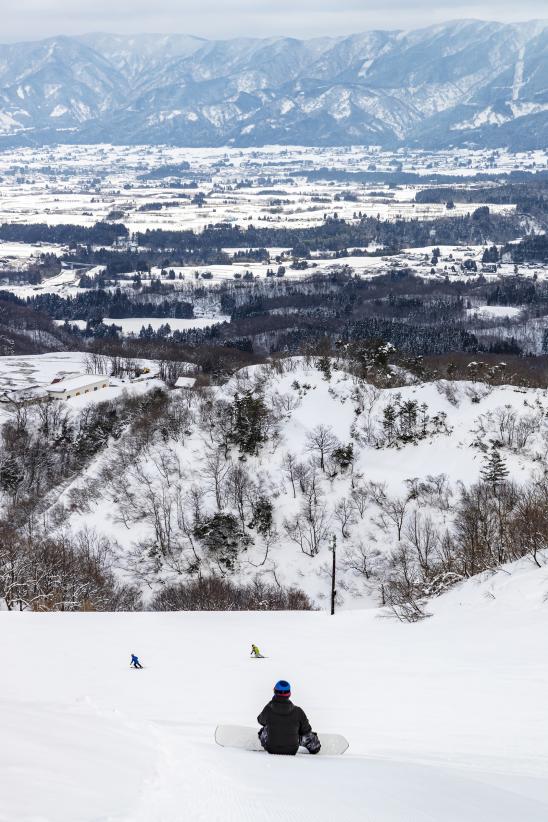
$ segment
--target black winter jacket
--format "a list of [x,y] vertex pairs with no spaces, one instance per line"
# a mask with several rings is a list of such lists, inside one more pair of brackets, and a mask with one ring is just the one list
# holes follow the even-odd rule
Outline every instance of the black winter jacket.
[[311,726],[303,710],[292,703],[288,698],[275,695],[265,707],[258,717],[259,724],[267,728],[267,741],[266,748],[269,753],[292,755],[298,752],[300,738],[311,731]]

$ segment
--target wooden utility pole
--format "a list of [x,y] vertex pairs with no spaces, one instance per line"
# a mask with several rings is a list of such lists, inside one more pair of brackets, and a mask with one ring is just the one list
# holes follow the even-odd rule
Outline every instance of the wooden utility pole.
[[331,615],[335,614],[336,583],[336,537],[333,533],[332,538],[331,546],[332,556],[332,563],[331,586]]

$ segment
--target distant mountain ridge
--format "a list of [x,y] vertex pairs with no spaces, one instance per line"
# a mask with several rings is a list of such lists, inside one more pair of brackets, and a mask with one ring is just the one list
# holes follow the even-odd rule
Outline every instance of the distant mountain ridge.
[[413,31],[374,31],[343,37],[302,40],[286,37],[252,38],[212,41],[185,35],[149,35],[129,36],[93,34],[0,46],[0,145],[26,145],[40,143],[162,143],[193,146],[288,144],[317,145],[376,144],[389,147],[403,145],[439,148],[451,145],[508,146],[516,150],[548,147],[548,21],[508,24],[464,20]]

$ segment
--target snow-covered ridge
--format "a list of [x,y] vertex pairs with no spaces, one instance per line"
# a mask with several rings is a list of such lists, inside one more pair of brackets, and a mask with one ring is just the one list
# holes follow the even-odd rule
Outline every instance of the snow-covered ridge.
[[[543,148],[542,131],[548,102],[542,80],[548,37],[546,24],[498,24],[470,20],[451,22],[412,32],[370,32],[343,37],[300,40],[287,37],[209,41],[178,35],[144,35],[126,38],[112,35],[54,38],[42,42],[0,46],[2,105],[0,112],[0,132],[16,139],[25,131],[36,131],[47,141],[127,142],[144,143],[170,143],[178,145],[357,144],[393,145],[399,141],[441,146],[473,138],[479,144]],[[536,134],[528,132],[529,118],[536,118]]]

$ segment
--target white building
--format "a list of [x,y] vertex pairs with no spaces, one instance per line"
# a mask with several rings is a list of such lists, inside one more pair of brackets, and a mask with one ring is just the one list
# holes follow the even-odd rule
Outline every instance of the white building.
[[187,377],[181,376],[176,380],[174,388],[180,388],[189,389],[193,388],[196,382],[196,378],[192,377]]
[[32,385],[25,387],[0,391],[0,403],[13,404],[31,404],[39,402],[47,401],[49,397],[46,391],[42,386]]
[[76,377],[50,384],[46,387],[48,394],[51,399],[61,399],[65,400],[72,397],[78,396],[108,387],[109,383],[109,377],[102,375],[80,375]]

